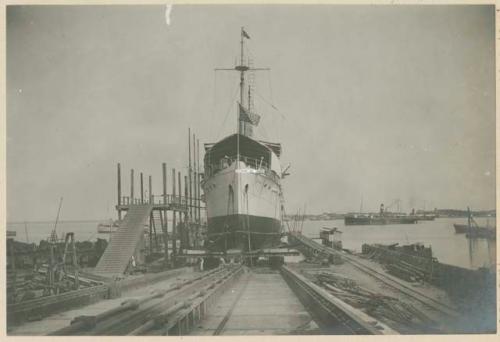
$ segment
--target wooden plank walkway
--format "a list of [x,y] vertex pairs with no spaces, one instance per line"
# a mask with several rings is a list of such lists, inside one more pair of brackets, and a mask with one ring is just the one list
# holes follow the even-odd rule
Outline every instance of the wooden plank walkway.
[[99,261],[93,273],[108,277],[112,277],[122,275],[125,271],[132,256],[140,241],[144,233],[144,225],[148,220],[153,209],[153,205],[133,205],[128,211],[117,230],[113,235],[111,240],[105,251]]

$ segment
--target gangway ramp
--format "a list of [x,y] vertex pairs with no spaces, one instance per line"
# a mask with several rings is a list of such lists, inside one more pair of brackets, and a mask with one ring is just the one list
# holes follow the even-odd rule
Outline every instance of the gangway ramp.
[[120,275],[124,273],[137,246],[141,240],[141,237],[144,233],[144,225],[149,218],[153,209],[153,205],[146,204],[130,205],[126,213],[117,230],[113,234],[107,247],[100,259],[93,273],[108,277],[112,277]]

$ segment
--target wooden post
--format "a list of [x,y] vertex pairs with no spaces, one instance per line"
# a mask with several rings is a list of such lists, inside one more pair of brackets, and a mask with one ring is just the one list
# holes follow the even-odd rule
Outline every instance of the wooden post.
[[198,222],[197,203],[198,194],[197,193],[197,175],[196,166],[195,166],[193,174],[194,174],[194,182],[193,187],[194,187],[193,192],[193,196],[194,198],[193,203],[194,217],[194,221],[196,225]]
[[163,204],[167,205],[167,184],[166,167],[166,163],[162,163],[162,172],[163,198]]
[[72,254],[74,273],[74,279],[75,283],[74,286],[77,291],[79,288],[79,272],[78,268],[79,268],[77,256],[76,246],[75,243],[74,234],[71,234],[71,242],[73,254]]
[[[155,249],[158,253],[159,248],[158,243],[158,239],[157,235],[156,224],[154,218],[154,210],[152,210],[151,213],[152,225],[153,229],[153,233],[155,244]],[[161,211],[159,211],[160,216],[161,218]]]
[[140,176],[140,184],[141,198],[141,202],[139,203],[143,204],[144,203],[144,199],[143,182],[143,174],[141,171]]
[[[182,222],[182,213],[180,210],[179,215],[179,228],[180,228],[178,232],[180,241],[180,245],[179,249],[185,248],[185,245],[183,239],[183,230],[184,228]],[[182,199],[182,195],[181,178],[181,174],[182,173],[178,172],[178,187],[179,197],[178,195],[179,200],[179,204],[181,203]]]
[[168,262],[169,257],[168,252],[168,231],[166,227],[166,222],[168,218],[166,209],[162,213],[160,210],[160,221],[162,229],[163,234],[164,248],[164,254],[165,252],[164,259],[164,264],[167,264]]
[[189,214],[188,219],[190,223],[192,220],[192,169],[191,148],[191,132],[189,127],[188,134],[188,144],[189,148],[188,155],[189,163],[188,172],[189,188],[188,199],[187,197],[188,203],[188,208]]
[[134,171],[135,170],[131,169],[131,173],[130,190],[130,199],[129,204],[134,204]]
[[[121,166],[119,162],[117,165],[117,203],[119,207],[121,204]],[[121,220],[121,210],[122,209],[118,208],[118,219]]]
[[152,188],[152,177],[150,174],[148,180],[149,197],[149,204],[153,204],[153,200],[155,199],[153,199]]
[[[169,258],[168,251],[168,210],[165,209],[163,213],[163,218],[161,215],[160,217],[162,221],[162,227],[163,237],[165,248],[165,258],[164,256],[165,263],[167,263]],[[167,182],[166,167],[166,163],[162,163],[162,167],[163,189],[163,200],[165,206],[167,203]]]
[[149,252],[151,256],[153,252],[153,231],[152,227],[153,223],[153,215],[151,211],[149,219]]
[[[189,248],[191,247],[190,235],[191,229],[188,219],[188,214],[186,210],[185,215],[185,229],[186,247]],[[184,176],[184,194],[185,198],[187,198],[188,192],[188,177],[186,176]]]
[[196,147],[197,153],[197,164],[198,170],[197,168],[198,173],[197,177],[198,186],[197,191],[198,197],[197,195],[198,211],[198,219],[201,226],[201,197],[200,172],[200,168],[199,149],[199,138],[197,141],[197,149]]
[[196,201],[196,162],[194,157],[195,153],[196,140],[195,135],[193,132],[193,160],[194,164],[193,171],[193,188],[191,192],[190,193],[190,197],[192,197],[193,198],[192,203],[192,207],[191,218],[192,216],[194,222],[196,222],[196,207],[195,209]]
[[[172,255],[175,256],[177,252],[176,239],[176,211],[174,206],[173,213],[173,217],[172,238]],[[175,169],[176,168],[172,169],[172,198],[175,206],[176,192],[176,179],[175,181],[176,173]]]

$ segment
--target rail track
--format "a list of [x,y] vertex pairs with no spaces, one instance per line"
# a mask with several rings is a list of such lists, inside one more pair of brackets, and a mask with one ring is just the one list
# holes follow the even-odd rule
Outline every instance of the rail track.
[[342,301],[330,295],[323,289],[291,269],[283,265],[280,272],[289,285],[309,311],[324,333],[329,334],[381,335],[393,334],[398,334],[398,332],[367,315],[360,310],[354,308]]
[[320,244],[302,235],[294,234],[293,237],[298,242],[308,248],[312,253],[317,255],[321,254],[330,255],[340,255],[344,260],[365,273],[382,282],[386,285],[403,293],[407,296],[425,305],[433,310],[451,317],[456,318],[460,316],[456,308],[451,307],[447,304],[428,296],[414,289],[395,278],[379,271],[359,261],[353,256],[338,251]]
[[[300,301],[305,307],[322,332],[326,334],[353,334],[372,335],[399,334],[383,323],[376,321],[371,317],[345,303],[340,300],[333,297],[324,290],[296,272],[286,266],[281,266],[279,273]],[[224,335],[226,332],[226,325],[231,318],[236,307],[241,303],[243,296],[248,302],[249,297],[245,297],[244,295],[250,283],[251,274],[247,274],[242,278],[243,284],[239,284],[237,292],[225,312],[220,312],[222,318],[214,329],[212,335]],[[239,320],[242,316],[255,323],[253,316],[260,314],[255,312],[255,308],[246,312],[241,308],[238,310]],[[266,323],[256,323],[261,326],[258,328],[250,323],[251,329],[267,329]],[[274,329],[282,329],[287,328],[284,326],[275,326]],[[267,314],[265,307],[261,312],[262,316]],[[235,328],[234,325],[228,328],[233,332]],[[239,322],[237,317],[235,322]],[[235,323],[237,328],[239,323]],[[275,273],[278,271],[274,271],[270,273]]]
[[135,299],[128,300],[116,307],[94,316],[81,316],[74,319],[71,325],[48,334],[49,335],[128,335],[126,334],[137,335],[149,334],[150,331],[159,330],[164,334],[176,327],[182,332],[182,328],[177,325],[184,317],[175,317],[182,312],[192,312],[195,307],[198,311],[198,319],[204,314],[206,301],[212,297],[227,282],[242,272],[241,266],[226,266],[217,268],[198,277],[175,284],[165,289],[155,289],[148,295]]
[[357,268],[382,282],[388,286],[398,290],[408,296],[418,301],[434,310],[445,314],[451,317],[458,317],[459,315],[456,309],[446,304],[424,294],[412,288],[388,275],[378,271],[356,260],[352,257],[347,255],[343,255],[344,259]]
[[214,336],[221,335],[222,335],[223,332],[227,322],[228,322],[236,306],[246,289],[248,284],[248,275],[245,280],[245,284],[240,288],[238,293],[226,314],[218,325],[216,329],[213,333]]

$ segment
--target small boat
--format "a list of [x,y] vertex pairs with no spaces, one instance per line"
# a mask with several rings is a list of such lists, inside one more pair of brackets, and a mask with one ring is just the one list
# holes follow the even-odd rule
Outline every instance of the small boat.
[[7,231],[7,237],[16,237],[17,234],[16,231],[8,230]]
[[119,222],[116,220],[117,221],[113,221],[111,218],[110,220],[103,222],[99,223],[97,227],[97,232],[100,233],[112,233],[116,231],[119,226]]
[[461,234],[463,233],[464,234],[468,231],[469,227],[467,224],[453,224],[454,228],[456,233]]
[[470,211],[468,208],[468,224],[453,224],[456,234],[466,234],[466,238],[483,238],[492,239],[492,240],[496,239],[496,226],[491,227],[487,222],[487,226],[479,226],[470,213]]

